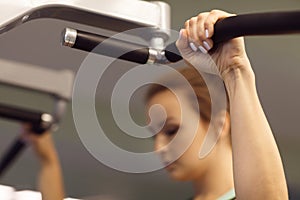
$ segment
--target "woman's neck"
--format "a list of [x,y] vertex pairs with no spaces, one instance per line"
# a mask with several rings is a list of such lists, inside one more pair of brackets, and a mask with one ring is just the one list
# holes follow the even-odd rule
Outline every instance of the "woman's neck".
[[213,163],[215,164],[209,167],[209,168],[203,176],[193,182],[195,193],[194,200],[214,200],[221,196],[230,190],[234,188],[233,174],[232,161],[232,157],[230,153],[226,152],[225,152],[218,156],[221,156],[215,160],[217,160],[217,163]]

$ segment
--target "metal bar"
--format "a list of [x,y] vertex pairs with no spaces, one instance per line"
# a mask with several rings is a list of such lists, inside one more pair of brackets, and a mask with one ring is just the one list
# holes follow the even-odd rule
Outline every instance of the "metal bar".
[[[300,33],[300,11],[291,11],[289,12],[279,12],[261,13],[245,14],[226,18],[217,22],[215,25],[215,29],[213,38],[214,44],[218,44],[240,36],[264,35],[268,35],[289,34]],[[167,59],[171,62],[176,62],[182,59],[178,50],[175,43],[172,43],[166,47],[165,51],[165,55]]]
[[[213,39],[215,45],[240,36],[261,35],[270,35],[287,34],[300,33],[300,21],[294,19],[300,19],[300,11],[293,11],[291,12],[257,13],[240,15],[226,18],[217,22],[215,25],[215,31]],[[105,55],[116,58],[119,52],[126,52],[130,51],[130,53],[118,58],[142,64],[146,63],[150,55],[148,47],[110,38],[105,45],[101,46],[103,48],[92,50],[98,45],[108,38],[106,37],[82,31],[77,31],[73,29],[66,29],[63,35],[64,39],[63,45],[68,46],[90,52],[91,51],[98,54]],[[164,56],[160,56],[161,60],[165,58],[170,62],[176,62],[182,59],[179,51],[176,46],[175,42],[167,46],[164,51]],[[160,51],[156,54],[162,53]]]
[[14,140],[14,141],[6,151],[3,155],[0,162],[0,177],[2,176],[9,166],[11,166],[14,161],[19,157],[21,153],[24,149],[26,146],[26,142],[21,139],[22,138],[18,138]]

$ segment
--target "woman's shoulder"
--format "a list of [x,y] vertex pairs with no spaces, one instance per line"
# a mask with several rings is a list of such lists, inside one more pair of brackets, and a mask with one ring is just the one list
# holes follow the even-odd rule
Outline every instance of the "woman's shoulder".
[[[231,197],[233,198],[231,198],[225,200],[236,200],[236,197]],[[189,198],[186,200],[193,200],[193,197]],[[226,199],[221,199],[223,200],[224,200]],[[219,200],[220,200],[220,199],[216,199]]]
[[[236,190],[232,189],[231,190],[227,192],[223,195],[216,200],[235,200],[236,199],[235,195],[235,191]],[[191,197],[186,200],[193,200],[193,197]]]

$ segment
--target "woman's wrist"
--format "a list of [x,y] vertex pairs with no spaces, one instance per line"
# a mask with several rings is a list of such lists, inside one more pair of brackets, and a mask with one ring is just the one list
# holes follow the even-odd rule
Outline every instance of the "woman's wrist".
[[237,91],[240,89],[248,90],[249,91],[254,92],[256,91],[255,80],[255,75],[253,71],[252,70],[250,63],[245,62],[244,64],[245,66],[234,67],[234,68],[229,69],[222,74],[222,76],[229,98],[230,99],[231,99],[235,96]]
[[36,155],[41,164],[55,163],[58,162],[58,158],[56,150],[50,133],[44,133],[44,134],[35,139],[32,145]]

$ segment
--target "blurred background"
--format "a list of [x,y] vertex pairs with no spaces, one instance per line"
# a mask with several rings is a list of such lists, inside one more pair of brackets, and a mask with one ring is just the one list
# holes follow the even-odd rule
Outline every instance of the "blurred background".
[[[246,47],[256,75],[258,92],[264,109],[272,128],[282,156],[289,187],[290,199],[300,199],[300,144],[299,120],[300,106],[300,69],[299,65],[300,61],[300,35],[290,35],[286,36],[270,36],[246,37]],[[140,199],[186,199],[192,195],[192,189],[189,183],[172,182],[166,173],[162,170],[145,174],[129,174],[110,169],[95,159],[83,146],[75,129],[72,113],[71,103],[69,104],[68,111],[63,119],[59,130],[53,135],[62,165],[67,196],[89,199]],[[73,27],[72,23],[50,19],[44,19],[30,22],[16,28],[4,35],[0,35],[0,64],[6,60],[11,60],[53,69],[71,69],[76,73],[88,53],[61,47],[60,42],[54,43],[49,41],[60,41],[60,34],[64,27],[68,26]],[[171,7],[172,29],[179,30],[187,19],[201,12],[217,8],[239,14],[257,12],[287,10],[300,10],[300,0],[277,0],[261,1],[257,0],[247,1],[230,0],[224,1],[218,0],[214,1],[204,0],[195,1],[189,0],[172,0],[166,1]],[[100,81],[97,91],[96,100],[96,108],[100,123],[105,125],[110,139],[120,146],[138,151],[147,151],[152,148],[152,139],[137,140],[123,135],[112,119],[109,103],[111,91],[116,81],[127,71],[136,65],[125,61],[115,61],[106,73],[105,78]],[[0,180],[0,184],[13,186],[19,190],[24,189],[36,190],[36,178],[38,166],[32,151],[28,149],[7,172]],[[45,95],[0,85],[0,102],[23,106],[34,109],[51,110],[53,104],[52,99]],[[12,140],[18,135],[19,125],[12,122],[0,119],[0,153],[4,151]],[[130,107],[134,120],[138,123],[143,124],[143,111],[141,95],[142,89],[133,96]],[[75,24],[78,29],[96,31],[96,28]]]

